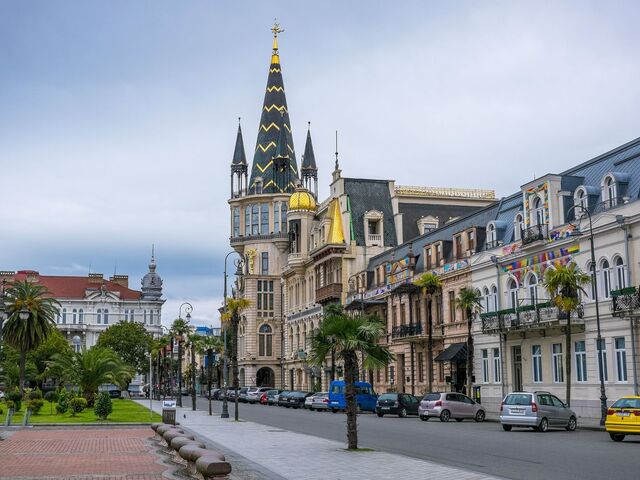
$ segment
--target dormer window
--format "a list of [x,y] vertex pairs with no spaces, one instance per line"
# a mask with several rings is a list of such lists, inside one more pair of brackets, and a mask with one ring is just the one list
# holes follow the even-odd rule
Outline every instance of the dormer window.
[[487,226],[486,231],[486,244],[488,248],[492,248],[496,246],[497,246],[497,241],[496,228],[494,224],[490,222]]
[[517,241],[521,240],[522,231],[524,228],[524,221],[523,216],[520,212],[515,216],[514,223],[514,240]]
[[609,174],[604,181],[602,195],[603,201],[605,208],[611,208],[617,205],[617,186],[614,178]]
[[438,242],[435,246],[435,256],[434,260],[435,266],[439,266],[442,258],[442,244]]
[[417,221],[418,226],[418,230],[422,235],[427,233],[438,228],[439,224],[439,218],[429,215],[421,218]]
[[580,214],[582,210],[588,210],[588,197],[585,189],[581,187],[576,190],[574,197],[574,203],[575,207],[579,210],[578,214]]
[[263,181],[261,177],[257,177],[254,184],[255,186],[255,194],[262,194],[263,192]]
[[545,217],[544,206],[542,199],[538,196],[536,196],[533,201],[532,205],[531,216],[532,224],[536,226],[544,225],[545,221]]
[[474,252],[475,252],[476,247],[475,242],[475,230],[471,230],[467,232],[467,246],[469,251]]
[[383,246],[384,230],[383,217],[383,213],[379,211],[373,210],[371,211],[365,212],[364,218],[366,237],[366,246]]
[[454,237],[455,253],[456,258],[462,258],[463,256],[462,233]]

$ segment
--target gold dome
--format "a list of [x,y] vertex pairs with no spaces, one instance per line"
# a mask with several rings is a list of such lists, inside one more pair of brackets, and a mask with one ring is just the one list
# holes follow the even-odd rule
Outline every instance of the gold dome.
[[291,196],[289,200],[288,211],[308,211],[315,212],[317,208],[316,202],[312,194],[307,190],[302,188],[298,188]]

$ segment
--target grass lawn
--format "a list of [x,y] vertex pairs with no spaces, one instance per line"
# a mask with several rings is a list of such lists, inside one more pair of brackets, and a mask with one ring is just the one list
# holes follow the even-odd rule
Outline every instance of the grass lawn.
[[[58,414],[55,408],[55,404],[45,401],[43,406],[38,415],[32,415],[30,418],[30,424],[45,423],[76,423],[105,424],[119,422],[132,422],[136,423],[147,422],[157,422],[161,421],[161,416],[155,412],[151,418],[149,409],[129,399],[112,399],[113,410],[106,421],[102,422],[98,420],[92,408],[88,408],[74,417],[68,412],[64,414]],[[13,425],[19,425],[22,423],[25,406],[23,402],[21,411],[16,413],[13,418]],[[6,405],[4,410],[3,421],[6,414]]]

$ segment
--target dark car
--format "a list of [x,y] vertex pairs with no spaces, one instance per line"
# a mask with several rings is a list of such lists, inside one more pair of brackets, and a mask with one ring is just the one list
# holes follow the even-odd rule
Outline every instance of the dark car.
[[376,413],[378,417],[382,417],[386,414],[395,414],[402,418],[406,417],[408,415],[418,415],[418,410],[420,403],[419,399],[412,395],[404,393],[386,393],[379,396],[376,405]]
[[111,399],[112,398],[117,399],[117,398],[121,398],[121,391],[119,390],[109,390],[108,393]]
[[286,391],[283,391],[278,395],[276,404],[279,406],[287,406],[288,404],[288,396],[294,392],[290,391],[284,390]]
[[277,389],[273,389],[266,392],[267,399],[266,400],[267,405],[277,405],[278,403],[279,395],[284,392],[282,391],[284,390]]
[[312,392],[296,391],[292,391],[287,397],[287,404],[285,404],[286,407],[297,408],[304,408],[306,398],[312,396],[313,394]]

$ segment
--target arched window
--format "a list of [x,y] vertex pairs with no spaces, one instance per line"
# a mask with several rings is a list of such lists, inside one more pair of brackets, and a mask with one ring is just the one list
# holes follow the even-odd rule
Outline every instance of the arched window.
[[595,298],[595,291],[593,288],[593,284],[594,272],[593,265],[590,261],[586,265],[586,272],[590,277],[591,279],[590,284],[585,290],[590,293],[588,293],[589,298],[592,300],[596,299]]
[[132,308],[129,312],[130,321],[134,321],[134,311]]
[[488,312],[492,311],[490,299],[489,289],[487,287],[483,287],[483,297],[482,295],[483,302],[483,310],[484,312]]
[[621,257],[617,256],[614,260],[615,275],[616,281],[616,289],[622,289],[626,287],[626,269],[623,261]]
[[490,223],[487,227],[486,232],[486,243],[488,248],[491,248],[496,246],[496,242],[497,238],[496,233],[496,228],[494,224]]
[[498,291],[496,286],[492,285],[491,289],[492,305],[492,310],[497,312],[498,308]]
[[262,324],[259,329],[259,356],[272,356],[272,328],[266,324]]
[[102,309],[97,309],[96,319],[96,323],[99,324],[103,323],[102,322]]
[[72,311],[72,324],[77,324],[77,309],[74,308]]
[[526,282],[528,293],[529,298],[529,302],[532,306],[538,303],[538,279],[535,273],[531,273],[527,278],[527,282]]
[[520,213],[518,213],[515,218],[514,221],[514,240],[517,241],[521,239],[522,233],[523,228],[524,230],[524,226],[523,215]]
[[155,311],[151,310],[149,312],[149,324],[152,325],[153,325],[154,321],[154,312]]
[[79,313],[78,320],[79,324],[83,324],[84,322],[84,313],[83,309],[79,309]]
[[576,215],[577,217],[582,214],[582,210],[586,210],[588,207],[588,198],[584,188],[578,188],[575,193],[574,198],[574,204],[577,210]]
[[66,324],[67,310],[66,308],[63,308],[62,313],[62,324]]
[[507,281],[507,293],[509,305],[510,308],[518,308],[518,286],[516,280],[512,278]]
[[532,224],[537,226],[544,225],[544,205],[541,198],[538,196],[536,196],[533,202],[531,216],[532,214]]
[[616,184],[612,176],[608,175],[604,181],[602,195],[604,203],[606,208],[610,208],[616,206],[617,196],[617,189]]
[[603,298],[607,299],[610,298],[611,286],[611,271],[609,262],[606,258],[601,262],[600,266],[602,281],[602,287]]
[[103,322],[105,325],[109,323],[109,313],[108,309],[104,309],[103,312]]

